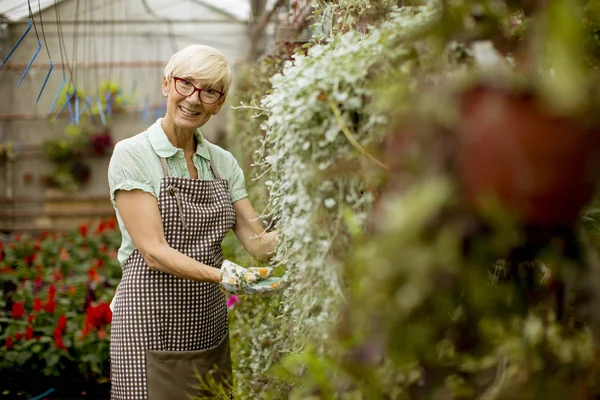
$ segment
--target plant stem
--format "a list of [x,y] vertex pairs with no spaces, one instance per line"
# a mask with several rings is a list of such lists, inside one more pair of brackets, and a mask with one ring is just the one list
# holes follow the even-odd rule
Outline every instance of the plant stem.
[[356,148],[361,154],[361,155],[365,156],[376,164],[380,167],[384,169],[389,169],[389,167],[377,159],[372,155],[357,141],[355,137],[350,131],[344,122],[340,111],[337,105],[331,97],[328,97],[328,102],[339,124],[342,131],[352,146]]

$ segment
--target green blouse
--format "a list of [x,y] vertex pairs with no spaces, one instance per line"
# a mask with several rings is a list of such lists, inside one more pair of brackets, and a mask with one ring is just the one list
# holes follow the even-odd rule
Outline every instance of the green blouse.
[[[132,240],[125,227],[118,211],[114,200],[116,191],[140,189],[153,195],[158,199],[160,190],[160,184],[163,174],[160,158],[166,158],[169,175],[175,177],[190,178],[185,159],[183,150],[173,146],[168,139],[161,125],[161,118],[145,131],[117,143],[114,149],[108,169],[108,178],[111,201],[116,212],[117,218],[122,235],[122,243],[118,253],[118,259],[122,266],[135,248]],[[231,153],[207,141],[198,128],[196,134],[198,146],[192,158],[200,180],[210,180],[215,179],[210,166],[211,154],[216,169],[223,179],[228,182],[231,202],[247,197],[243,172],[238,163]]]

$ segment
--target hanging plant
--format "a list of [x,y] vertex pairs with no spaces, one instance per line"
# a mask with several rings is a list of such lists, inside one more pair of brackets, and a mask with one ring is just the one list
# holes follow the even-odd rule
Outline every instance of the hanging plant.
[[91,168],[81,160],[76,159],[68,162],[62,163],[57,167],[51,175],[44,175],[42,178],[42,182],[46,187],[59,189],[68,192],[72,192],[76,191],[84,184],[88,182],[91,174]]
[[65,128],[64,135],[59,138],[46,140],[42,145],[44,156],[50,161],[58,165],[53,174],[42,176],[42,183],[47,187],[57,188],[66,191],[71,192],[77,190],[80,186],[88,181],[91,171],[89,167],[83,160],[90,152],[99,155],[105,154],[108,149],[112,147],[112,139],[108,130],[100,132],[93,133],[93,127],[83,123],[79,125],[70,125]]
[[0,161],[15,161],[16,159],[16,153],[15,146],[13,142],[9,141],[10,142],[0,143]]
[[[117,112],[122,112],[126,104],[130,103],[132,99],[125,95],[124,88],[120,85],[114,82],[107,81],[100,84],[98,91],[98,98],[103,108],[103,112],[110,120],[110,114]],[[93,111],[96,115],[100,112],[97,105],[94,105]]]
[[91,134],[89,138],[90,145],[92,150],[95,155],[99,156],[107,154],[111,151],[114,146],[111,129],[105,129]]
[[[347,223],[357,228],[364,224],[373,201],[370,189],[386,166],[381,162],[377,151],[385,136],[387,117],[375,104],[375,82],[379,79],[386,80],[417,55],[411,46],[398,46],[395,41],[400,33],[407,36],[438,18],[433,7],[406,7],[395,10],[375,29],[366,34],[351,32],[335,36],[325,44],[314,44],[308,51],[308,55],[297,54],[292,61],[286,61],[283,72],[271,78],[272,92],[264,97],[256,111],[265,113],[262,128],[266,133],[261,148],[260,171],[270,179],[265,183],[270,192],[270,200],[262,217],[275,221],[280,235],[280,243],[272,262],[276,266],[286,266],[292,283],[283,296],[255,306],[243,319],[252,322],[254,332],[251,342],[246,344],[239,361],[241,391],[254,392],[276,384],[265,379],[265,373],[285,355],[298,353],[310,345],[319,356],[327,352],[327,340],[331,326],[339,319],[341,279],[340,260],[348,250],[350,235]],[[410,73],[410,68],[405,68],[395,79]]]
[[71,124],[65,128],[64,133],[60,138],[53,139],[49,139],[43,142],[42,149],[45,157],[49,160],[58,163],[68,161],[81,156],[85,151],[88,148],[90,127],[81,124],[77,125]]
[[62,116],[68,115],[71,120],[75,120],[75,114],[77,106],[76,103],[78,103],[79,108],[83,108],[86,103],[86,92],[80,88],[75,87],[73,83],[69,83],[63,87],[57,98],[56,104],[54,109],[56,113],[50,120],[51,123],[55,123],[59,113]]

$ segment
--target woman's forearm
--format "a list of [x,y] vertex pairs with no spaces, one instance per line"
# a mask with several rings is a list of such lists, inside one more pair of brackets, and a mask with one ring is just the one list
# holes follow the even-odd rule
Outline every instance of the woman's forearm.
[[274,254],[275,245],[277,244],[278,234],[275,230],[261,235],[257,235],[257,237],[250,240],[250,249],[249,253],[254,257],[261,260],[267,260],[271,258]]
[[220,269],[212,267],[197,261],[190,257],[174,249],[167,244],[154,246],[141,253],[150,269],[157,270],[177,276],[186,279],[215,283],[219,283],[221,279],[221,273]]

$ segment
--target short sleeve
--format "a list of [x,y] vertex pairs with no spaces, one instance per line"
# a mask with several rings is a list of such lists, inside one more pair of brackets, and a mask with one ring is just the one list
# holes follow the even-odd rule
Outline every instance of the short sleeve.
[[228,158],[229,168],[230,174],[227,180],[229,188],[230,194],[230,198],[232,203],[242,199],[248,196],[245,185],[245,179],[243,171],[235,158],[231,153],[227,152]]
[[119,190],[124,190],[128,191],[138,189],[149,193],[158,198],[158,196],[153,185],[150,172],[146,167],[142,155],[137,153],[135,147],[125,141],[121,141],[115,147],[108,168],[108,180],[111,200],[114,204],[114,199],[115,193]]

